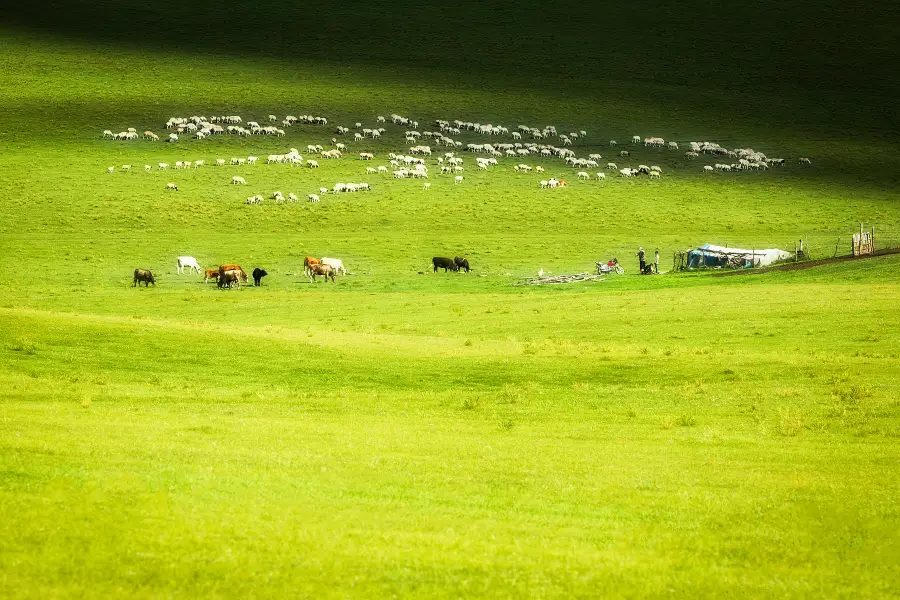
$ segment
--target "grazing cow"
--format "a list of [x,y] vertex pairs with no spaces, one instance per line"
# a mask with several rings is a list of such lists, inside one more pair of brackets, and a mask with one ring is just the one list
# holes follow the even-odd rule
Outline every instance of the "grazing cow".
[[437,272],[439,268],[444,268],[445,273],[449,270],[458,272],[459,268],[453,259],[445,257],[433,257],[432,261],[434,270],[434,272]]
[[254,286],[261,286],[261,281],[263,277],[269,274],[264,270],[259,268],[255,268],[252,273],[254,281]]
[[457,256],[454,258],[454,262],[458,270],[463,269],[467,274],[470,270],[470,266],[468,260],[464,257]]
[[151,272],[148,270],[137,268],[139,269],[135,269],[134,274],[133,287],[138,286],[140,282],[144,282],[147,288],[151,282],[155,287],[155,280]]
[[304,272],[309,276],[310,268],[314,265],[321,264],[321,261],[317,258],[306,256],[304,262]]
[[330,265],[324,264],[312,264],[309,268],[308,274],[310,278],[310,282],[314,284],[316,275],[321,275],[325,277],[326,283],[330,276],[333,283],[335,280],[334,270]]
[[226,270],[224,271],[220,271],[220,276],[218,277],[217,284],[220,289],[226,287],[231,288],[236,287],[240,288],[241,282],[241,272],[237,270]]
[[325,264],[331,266],[335,272],[344,275],[348,274],[345,268],[341,259],[325,257],[323,257],[320,261],[321,264]]
[[225,264],[220,266],[219,270],[220,274],[220,280],[223,273],[227,271],[238,271],[242,280],[247,283],[248,277],[247,275],[240,265],[234,264]]
[[218,281],[219,275],[220,274],[218,269],[206,269],[205,272],[205,278],[204,282],[207,283],[211,279]]
[[190,275],[196,270],[199,275],[201,269],[197,261],[194,257],[186,256],[178,256],[176,264],[176,269],[178,274],[183,274],[185,269],[187,268]]

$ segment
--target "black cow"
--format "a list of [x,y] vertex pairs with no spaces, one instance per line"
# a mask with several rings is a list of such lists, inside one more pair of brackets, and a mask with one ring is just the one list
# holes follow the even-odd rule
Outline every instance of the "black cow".
[[454,262],[457,267],[457,270],[463,269],[467,274],[470,270],[470,266],[468,260],[464,257],[457,256],[454,258]]
[[253,279],[254,277],[254,282],[255,286],[261,286],[262,277],[269,275],[265,270],[259,268],[255,268],[252,273]]
[[434,272],[437,272],[439,268],[443,268],[446,273],[448,269],[452,271],[458,271],[459,268],[453,259],[445,257],[433,257],[432,261],[434,269]]
[[134,274],[133,287],[138,286],[140,282],[144,282],[147,288],[151,282],[155,287],[155,279],[150,271],[138,268],[139,269],[135,269]]

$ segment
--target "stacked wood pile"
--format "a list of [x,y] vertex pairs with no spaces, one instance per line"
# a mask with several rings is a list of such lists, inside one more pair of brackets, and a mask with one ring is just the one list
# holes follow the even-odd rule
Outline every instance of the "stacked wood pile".
[[531,278],[527,278],[522,282],[516,285],[533,285],[556,284],[564,284],[583,281],[601,281],[605,278],[598,274],[593,274],[586,272],[576,274],[539,277]]

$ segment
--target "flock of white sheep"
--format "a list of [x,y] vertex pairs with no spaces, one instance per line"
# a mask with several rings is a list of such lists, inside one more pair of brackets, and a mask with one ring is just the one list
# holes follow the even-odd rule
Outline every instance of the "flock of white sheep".
[[[483,172],[500,166],[500,159],[522,159],[528,157],[540,160],[562,159],[568,168],[579,169],[574,176],[581,181],[605,181],[608,175],[602,171],[591,174],[587,169],[599,169],[602,156],[596,152],[579,158],[571,147],[574,142],[588,137],[585,130],[560,134],[552,124],[542,128],[520,125],[512,132],[505,126],[457,120],[435,120],[435,131],[418,131],[418,121],[392,113],[389,118],[392,124],[407,129],[401,133],[409,149],[404,153],[387,153],[389,165],[365,166],[365,174],[387,176],[396,179],[429,179],[427,157],[442,175],[454,175],[454,185],[463,183],[464,159],[458,152],[475,153],[475,167]],[[275,126],[279,119],[270,113],[267,126],[254,121],[245,121],[239,116],[213,116],[172,117],[165,124],[170,142],[178,142],[179,135],[188,134],[197,139],[219,134],[284,136],[287,132]],[[688,160],[705,155],[730,157],[734,162],[702,166],[704,172],[758,171],[785,164],[785,159],[773,158],[749,148],[728,149],[715,142],[689,142],[691,150],[684,154]],[[284,154],[269,154],[264,164],[285,164],[315,169],[319,167],[318,159],[343,159],[347,154],[351,139],[341,142],[331,136],[329,149],[319,143],[306,145],[307,154],[316,155],[316,159],[305,159],[295,147]],[[352,143],[379,139],[388,131],[383,127],[365,127],[358,121],[353,128],[338,125],[334,131],[335,136],[347,136],[352,133]],[[624,179],[644,175],[651,179],[661,179],[662,167],[643,165],[618,167],[615,162],[606,162],[605,171],[615,171]],[[305,196],[309,202],[319,202],[322,195],[372,190],[368,183],[336,183],[331,189],[323,187]],[[679,143],[661,138],[632,136],[632,146],[673,151],[679,150]],[[135,127],[117,134],[105,129],[101,137],[117,140],[144,139],[158,142],[161,138],[150,130],[139,136]],[[326,117],[287,115],[280,123],[285,129],[297,124],[328,125]],[[487,136],[509,136],[512,140],[487,143],[465,143],[449,136],[459,136],[464,132]],[[217,158],[214,163],[217,167],[255,165],[259,160],[258,156]],[[568,187],[563,178],[552,177],[538,181],[541,189]],[[544,165],[532,166],[521,162],[513,166],[515,173],[545,173]],[[297,202],[297,194],[277,191],[269,197],[276,203]],[[204,158],[192,161],[175,161],[174,169],[197,169],[205,164]],[[376,154],[366,151],[356,153],[361,161],[373,161]],[[261,204],[265,199],[260,193],[247,198],[246,204]],[[236,175],[231,178],[232,185],[246,185],[246,179]],[[435,158],[431,144],[449,149]],[[159,162],[155,170],[162,171],[170,168],[169,163]],[[388,119],[377,115],[376,125],[386,124]],[[627,149],[617,152],[621,158],[631,157]],[[165,190],[179,190],[176,184],[168,183]],[[800,164],[811,164],[810,158],[801,157]],[[615,140],[608,140],[609,148],[619,146]],[[133,165],[125,164],[119,170],[130,171]],[[422,190],[430,190],[431,182],[424,182]],[[144,165],[144,171],[154,171],[152,165]],[[112,174],[117,169],[114,165],[106,170]],[[523,141],[524,136],[530,137],[533,141]]]

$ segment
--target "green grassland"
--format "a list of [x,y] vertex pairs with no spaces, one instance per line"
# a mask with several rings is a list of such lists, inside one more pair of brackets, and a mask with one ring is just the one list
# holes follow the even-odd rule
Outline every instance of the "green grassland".
[[[606,3],[574,15],[530,1],[510,7],[422,4],[382,10],[347,2],[331,11],[233,2],[234,25],[211,3],[193,3],[172,19],[166,9],[127,2],[57,3],[47,12],[24,8],[0,34],[0,593],[1,597],[749,597],[895,597],[900,595],[899,479],[900,255],[802,270],[719,278],[697,273],[636,277],[635,248],[660,248],[665,271],[674,252],[705,242],[789,249],[802,236],[817,259],[846,251],[859,222],[875,226],[880,246],[900,246],[900,146],[896,141],[895,77],[877,67],[896,59],[891,6],[741,7]],[[596,151],[620,165],[660,164],[663,178],[580,182],[560,159],[509,159],[485,173],[466,155],[463,185],[430,169],[432,189],[363,172],[405,147],[401,127],[387,123],[385,139],[349,145],[378,155],[371,165],[349,155],[315,170],[273,165],[214,168],[215,159],[270,154],[330,141],[333,128],[395,112],[417,118],[425,131],[439,118],[589,131],[573,148],[580,157]],[[292,126],[285,137],[182,139],[176,144],[101,140],[103,129],[164,132],[169,116],[233,114],[262,121],[268,113],[326,115],[329,127]],[[632,135],[713,141],[788,158],[786,168],[757,173],[703,174],[713,159],[626,145]],[[263,287],[222,290],[174,270],[180,254],[194,255],[207,268],[229,261],[268,269]],[[581,272],[616,255],[627,274],[563,287],[514,285],[527,276]],[[311,285],[301,272],[305,255],[342,257],[351,274]],[[430,272],[432,255],[467,255],[475,269],[468,274]],[[348,181],[368,181],[374,191],[302,201],[307,193]],[[247,206],[247,195],[298,193],[298,204]],[[202,169],[158,172],[156,163],[206,159]],[[135,267],[153,269],[157,287],[132,288]],[[567,189],[539,190],[539,178],[566,178]],[[518,162],[545,165],[546,175],[514,173]],[[609,139],[634,152],[630,159],[614,158]],[[216,26],[197,28],[212,13]]]

